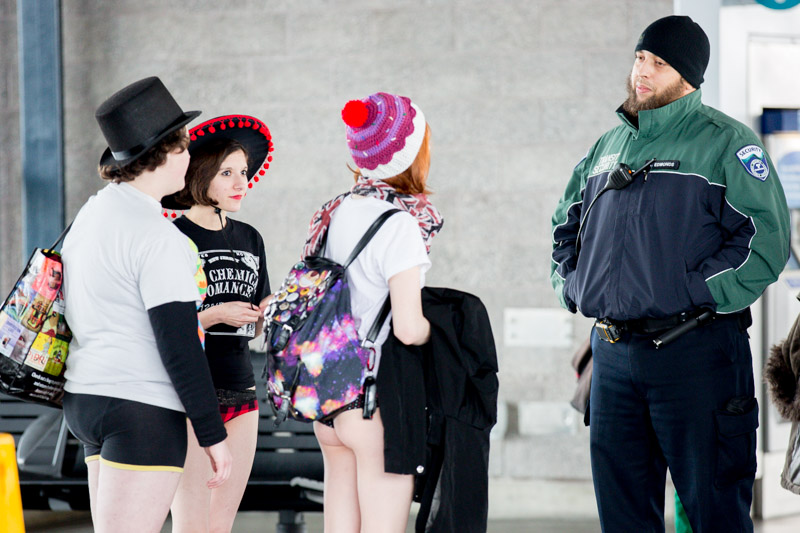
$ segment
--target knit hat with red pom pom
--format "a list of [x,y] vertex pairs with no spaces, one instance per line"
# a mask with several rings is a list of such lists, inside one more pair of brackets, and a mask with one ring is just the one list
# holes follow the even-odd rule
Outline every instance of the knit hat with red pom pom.
[[422,144],[426,127],[425,118],[421,110],[406,97],[385,93],[376,93],[364,99],[349,101],[342,110],[342,118],[347,125],[346,132],[348,146],[354,161],[364,178],[383,179],[393,177],[408,169],[416,158]]

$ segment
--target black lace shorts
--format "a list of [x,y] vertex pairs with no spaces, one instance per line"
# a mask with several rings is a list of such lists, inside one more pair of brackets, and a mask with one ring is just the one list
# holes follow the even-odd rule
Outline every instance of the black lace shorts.
[[217,396],[220,408],[220,413],[224,424],[239,416],[249,412],[258,410],[257,398],[255,389],[238,390],[216,389]]
[[[358,396],[356,400],[339,409],[336,413],[332,418],[320,421],[322,423],[332,428],[334,427],[334,418],[343,412],[356,409],[363,409],[364,403],[364,398],[363,394]],[[379,406],[378,402],[376,398],[376,408]]]

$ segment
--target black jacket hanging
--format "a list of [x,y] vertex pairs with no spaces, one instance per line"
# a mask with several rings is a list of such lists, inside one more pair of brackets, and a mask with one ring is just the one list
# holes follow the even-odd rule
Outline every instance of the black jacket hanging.
[[417,532],[482,532],[486,530],[488,510],[488,478],[489,434],[496,421],[498,385],[497,375],[497,356],[488,315],[482,302],[475,296],[454,289],[426,288],[422,291],[423,313],[431,324],[431,341],[424,346],[406,346],[391,335],[382,348],[381,366],[377,381],[381,415],[384,425],[386,472],[417,475],[414,498],[421,503],[416,525]]

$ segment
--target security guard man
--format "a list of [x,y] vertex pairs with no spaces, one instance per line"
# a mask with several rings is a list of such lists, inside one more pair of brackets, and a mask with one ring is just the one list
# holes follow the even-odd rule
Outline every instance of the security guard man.
[[709,40],[700,26],[686,16],[668,16],[647,26],[636,46],[627,99],[617,111],[621,124],[604,134],[576,167],[553,216],[552,283],[563,307],[597,319],[592,345],[594,361],[590,406],[591,464],[602,529],[607,532],[664,531],[663,511],[666,468],[670,473],[695,533],[753,531],[749,514],[756,463],[755,444],[758,415],[747,329],[751,322],[748,308],[783,269],[789,252],[789,217],[785,197],[773,164],[757,137],[749,128],[701,102],[701,85],[710,54]]

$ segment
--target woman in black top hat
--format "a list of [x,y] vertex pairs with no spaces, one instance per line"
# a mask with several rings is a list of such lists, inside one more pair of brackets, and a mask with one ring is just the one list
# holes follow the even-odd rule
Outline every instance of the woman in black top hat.
[[176,194],[162,199],[162,205],[169,209],[188,209],[174,224],[196,244],[208,282],[206,297],[200,309],[199,317],[206,334],[205,349],[234,461],[231,477],[225,485],[210,491],[205,483],[209,469],[189,424],[189,446],[183,475],[172,506],[173,533],[217,532],[230,531],[248,480],[255,452],[259,418],[252,364],[247,343],[259,334],[266,298],[270,291],[263,239],[254,227],[226,216],[238,211],[249,188],[265,174],[271,160],[272,143],[269,130],[259,119],[245,115],[228,115],[208,120],[189,131],[191,161],[187,171],[185,188]]
[[147,78],[129,85],[102,103],[95,115],[109,145],[100,162],[100,175],[111,182],[81,208],[63,245],[66,315],[75,336],[67,365],[64,410],[69,428],[83,444],[88,472],[92,516],[96,532],[160,532],[181,476],[187,447],[186,416],[192,421],[197,439],[210,459],[213,471],[208,486],[219,487],[230,475],[232,461],[199,335],[197,309],[204,281],[193,244],[161,215],[160,199],[182,188],[189,160],[188,139],[184,126],[200,112],[183,112],[158,78]]

